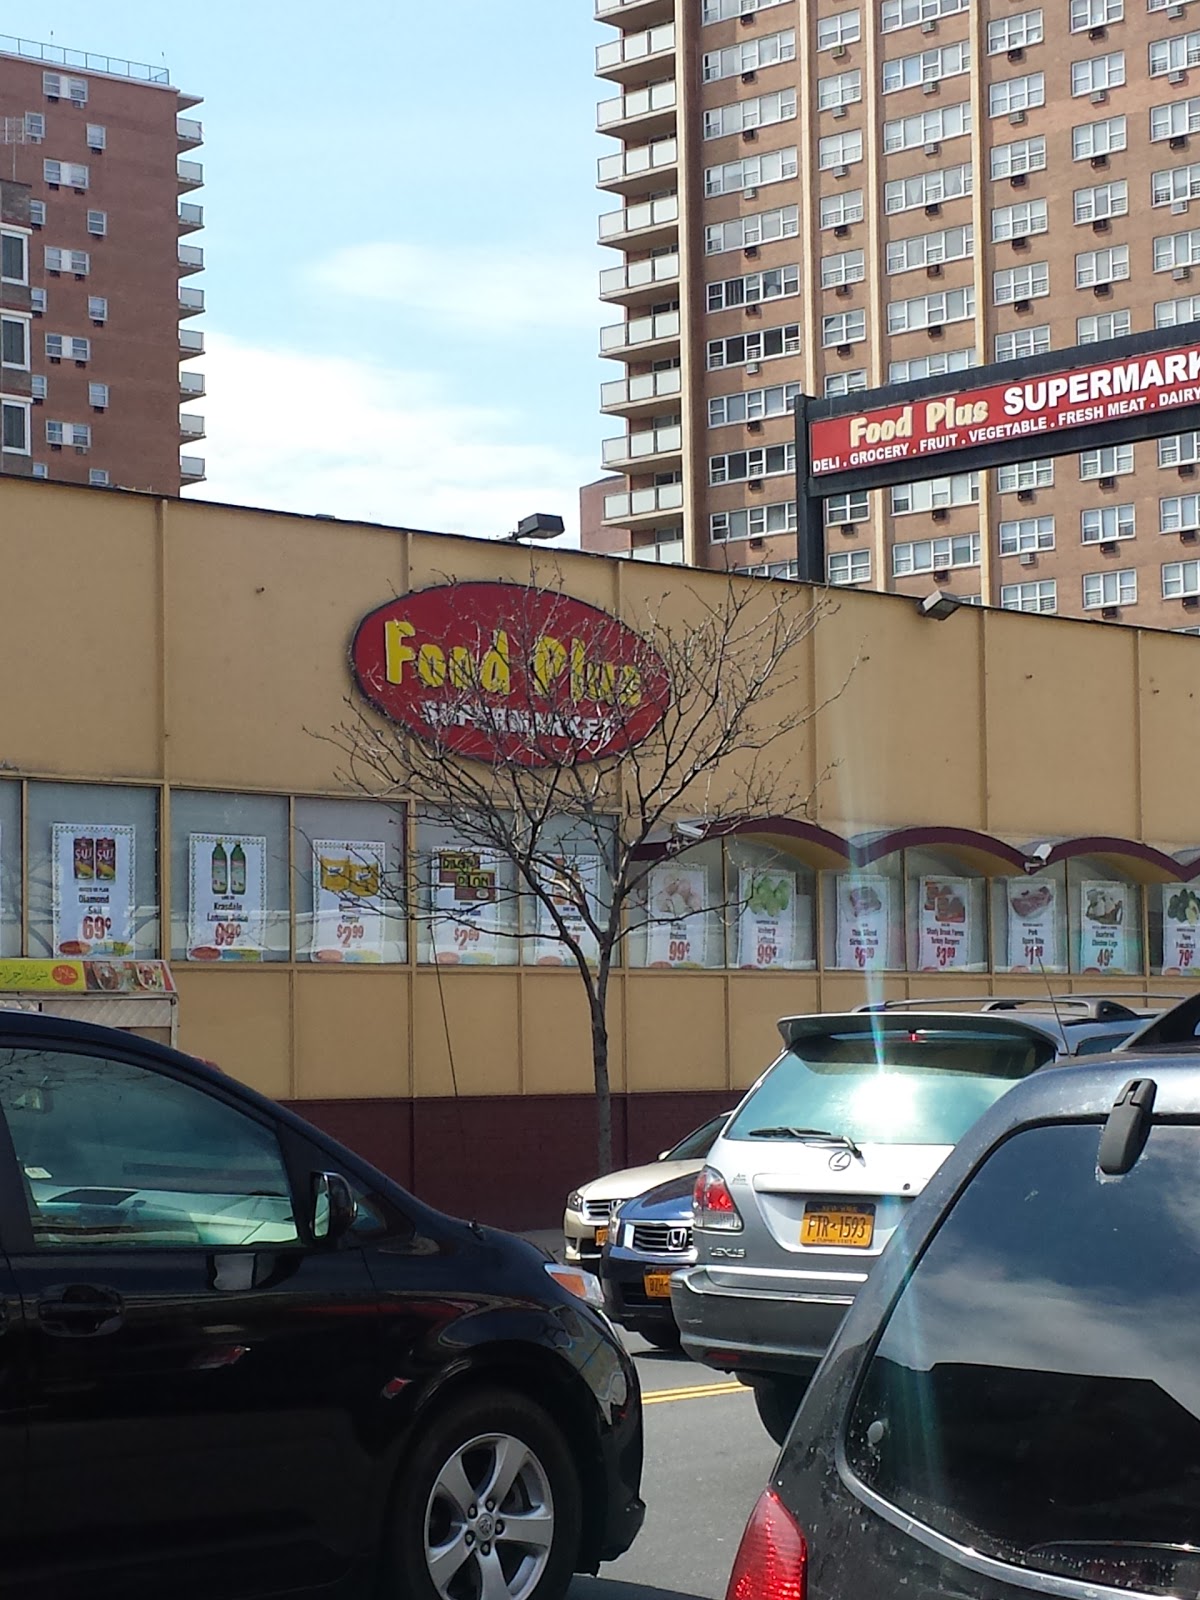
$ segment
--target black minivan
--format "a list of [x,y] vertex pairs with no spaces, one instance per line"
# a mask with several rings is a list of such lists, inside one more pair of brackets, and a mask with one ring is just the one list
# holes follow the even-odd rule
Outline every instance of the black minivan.
[[122,1032],[0,1009],[0,1588],[6,1597],[239,1600],[270,1595],[405,1596],[409,1600],[560,1600],[574,1571],[590,1571],[627,1549],[641,1525],[641,1406],[636,1374],[597,1302],[596,1281],[516,1238],[434,1212],[299,1118],[200,1062]]

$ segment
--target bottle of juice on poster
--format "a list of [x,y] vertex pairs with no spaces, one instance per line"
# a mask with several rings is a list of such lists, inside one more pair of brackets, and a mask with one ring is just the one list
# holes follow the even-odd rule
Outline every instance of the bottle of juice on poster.
[[247,874],[245,853],[240,841],[235,841],[229,856],[229,885],[231,894],[238,897],[244,896],[246,892]]
[[228,858],[222,841],[218,840],[212,851],[211,864],[211,881],[212,893],[217,896],[225,896],[228,892]]

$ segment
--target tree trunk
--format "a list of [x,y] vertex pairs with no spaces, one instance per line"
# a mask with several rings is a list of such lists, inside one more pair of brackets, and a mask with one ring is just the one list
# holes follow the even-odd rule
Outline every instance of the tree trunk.
[[591,997],[591,1023],[594,1081],[597,1127],[597,1149],[598,1175],[604,1175],[613,1170],[612,1107],[608,1062],[608,1036],[605,1001],[603,994]]

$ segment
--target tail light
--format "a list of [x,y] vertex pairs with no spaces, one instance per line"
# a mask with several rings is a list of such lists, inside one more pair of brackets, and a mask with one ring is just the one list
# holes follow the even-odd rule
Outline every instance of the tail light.
[[701,1229],[725,1231],[741,1231],[743,1222],[727,1184],[719,1172],[706,1166],[698,1174],[693,1192],[694,1226]]
[[768,1488],[761,1495],[750,1517],[740,1543],[726,1591],[726,1600],[806,1600],[807,1544],[792,1516],[774,1491]]

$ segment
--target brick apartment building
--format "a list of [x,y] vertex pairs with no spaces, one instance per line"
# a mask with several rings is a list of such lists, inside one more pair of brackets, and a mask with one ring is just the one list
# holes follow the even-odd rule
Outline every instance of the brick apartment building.
[[[616,31],[597,51],[597,72],[611,92],[599,107],[599,129],[618,143],[599,163],[599,187],[620,204],[601,218],[600,239],[620,256],[601,276],[601,296],[621,319],[602,331],[602,350],[620,374],[602,386],[602,409],[625,429],[606,444],[603,527],[623,530],[634,557],[795,575],[792,401],[797,393],[837,395],[1195,320],[1200,314],[1200,4],[1165,0],[769,0],[597,0],[597,18]],[[1200,596],[1200,435],[1189,434],[973,475],[964,474],[826,502],[829,580],[922,594],[935,582],[982,604],[1186,628]]]
[[169,85],[167,70],[0,36],[0,473],[172,493],[204,476],[204,460],[186,451],[204,435],[203,418],[189,409],[204,392],[203,376],[181,364],[203,352],[203,335],[189,321],[204,308],[204,294],[190,279],[203,268],[203,250],[184,239],[203,226],[203,208],[183,196],[202,185],[203,167],[190,156],[202,139],[201,123],[179,114],[199,102]]

